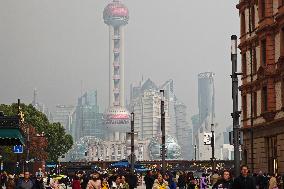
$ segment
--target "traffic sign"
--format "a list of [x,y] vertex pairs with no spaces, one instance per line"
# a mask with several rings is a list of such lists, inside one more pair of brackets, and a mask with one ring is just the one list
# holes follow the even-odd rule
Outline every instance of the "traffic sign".
[[212,134],[213,133],[208,133],[204,132],[203,134],[204,136],[204,140],[203,138],[204,145],[211,145],[212,140],[211,142]]
[[23,146],[21,145],[17,145],[13,147],[13,152],[16,153],[23,153]]

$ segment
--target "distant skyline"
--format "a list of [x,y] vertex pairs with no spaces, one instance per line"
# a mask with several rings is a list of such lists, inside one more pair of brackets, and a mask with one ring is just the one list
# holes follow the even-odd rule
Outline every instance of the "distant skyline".
[[[24,103],[31,103],[33,99],[33,91],[36,87],[38,91],[38,100],[54,111],[56,104],[76,105],[77,99],[81,93],[81,81],[83,81],[83,93],[93,89],[98,89],[98,101],[102,111],[108,106],[108,27],[104,24],[102,16],[104,8],[111,0],[86,0],[82,1],[72,0],[28,0],[22,1],[11,0],[7,1],[0,1],[0,68],[0,103],[8,104],[16,102],[19,97]],[[129,23],[125,29],[125,95],[129,97],[130,84],[141,80],[143,75],[144,79],[150,78],[159,85],[170,78],[174,80],[175,92],[180,101],[184,102],[188,110],[188,122],[191,116],[198,113],[198,99],[197,95],[198,73],[202,72],[211,71],[215,73],[216,110],[216,120],[220,125],[229,126],[232,121],[230,114],[232,110],[231,104],[231,86],[230,37],[233,33],[239,36],[239,18],[236,6],[238,0],[229,1],[225,0],[217,1],[197,1],[179,0],[175,1],[161,0],[124,0],[123,3],[128,7],[130,14]]]

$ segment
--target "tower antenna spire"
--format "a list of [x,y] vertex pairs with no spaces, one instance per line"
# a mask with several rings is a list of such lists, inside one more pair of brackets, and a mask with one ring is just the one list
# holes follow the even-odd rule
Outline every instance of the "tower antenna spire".
[[104,120],[105,124],[108,129],[107,135],[109,140],[115,141],[126,140],[126,132],[129,131],[130,114],[129,113],[125,106],[124,83],[124,76],[125,54],[124,42],[125,37],[124,28],[128,23],[129,17],[129,12],[127,7],[118,0],[112,0],[112,2],[106,6],[103,13],[104,23],[108,25],[109,29],[109,105],[108,109],[104,114]]

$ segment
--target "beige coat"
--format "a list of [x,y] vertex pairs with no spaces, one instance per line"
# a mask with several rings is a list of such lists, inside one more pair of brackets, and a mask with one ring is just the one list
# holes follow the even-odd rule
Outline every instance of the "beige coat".
[[273,188],[277,187],[277,182],[276,177],[271,177],[269,181],[269,189],[273,189]]

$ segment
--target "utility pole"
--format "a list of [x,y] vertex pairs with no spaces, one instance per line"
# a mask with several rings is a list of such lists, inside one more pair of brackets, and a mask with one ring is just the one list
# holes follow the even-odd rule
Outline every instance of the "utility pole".
[[238,110],[238,75],[242,75],[239,73],[237,73],[237,36],[232,34],[231,39],[231,51],[232,71],[232,76],[231,74],[232,82],[232,92],[233,108],[233,112],[231,115],[233,119],[233,132],[234,152],[234,161],[235,175],[236,177],[240,175],[240,163],[239,136],[240,125],[239,124],[239,119],[241,111]]
[[212,155],[211,159],[212,163],[212,175],[215,170],[215,144],[214,129],[214,124],[211,124],[211,134],[212,132],[211,141]]
[[197,147],[195,143],[194,148],[194,159],[196,162],[197,158]]
[[164,90],[160,90],[160,93],[162,93],[161,102],[161,124],[162,140],[162,172],[164,175],[166,171],[165,156],[166,156],[165,151],[166,151],[165,146],[165,119],[164,102]]
[[[24,124],[25,127],[26,126],[26,132],[27,136],[26,143],[27,148],[26,159],[24,164],[26,168],[26,169],[24,170],[29,171],[29,162],[30,148],[29,150],[30,146],[30,135],[29,126],[28,124],[26,125],[24,123],[24,115],[21,110],[20,103],[20,99],[18,99],[18,110],[19,124]],[[18,156],[17,157],[18,159]]]
[[135,156],[134,147],[134,114],[132,111],[131,116],[131,174],[134,174],[134,162],[135,164],[134,160]]

